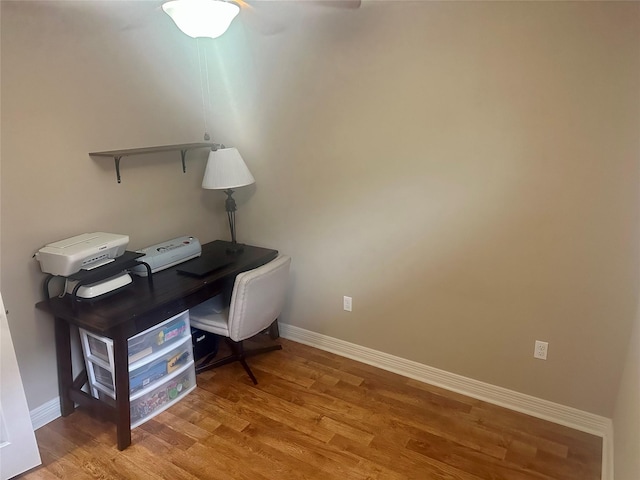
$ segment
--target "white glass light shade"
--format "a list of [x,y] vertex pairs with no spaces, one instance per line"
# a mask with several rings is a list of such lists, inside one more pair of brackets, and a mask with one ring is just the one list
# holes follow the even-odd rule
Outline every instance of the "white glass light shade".
[[225,148],[210,152],[202,184],[202,188],[207,189],[232,189],[249,185],[255,183],[254,178],[236,148]]
[[223,34],[228,28],[231,22],[239,12],[239,7],[235,4],[227,2],[223,0],[174,0],[162,4],[163,11],[168,14],[182,32],[189,36],[194,38],[205,37],[215,38]]

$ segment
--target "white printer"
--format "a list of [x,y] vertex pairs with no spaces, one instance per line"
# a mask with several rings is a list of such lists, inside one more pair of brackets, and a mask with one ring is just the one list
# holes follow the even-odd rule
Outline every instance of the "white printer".
[[129,241],[129,236],[100,232],[86,233],[48,244],[42,248],[34,255],[39,262],[42,272],[65,277],[74,274],[82,269],[89,270],[113,261],[124,253]]
[[[97,232],[79,235],[45,245],[35,254],[35,258],[39,261],[41,270],[52,275],[67,277],[83,270],[91,270],[96,269],[113,261],[124,253],[130,238],[126,235]],[[93,298],[111,292],[132,282],[132,277],[124,271],[89,285],[80,286],[77,290],[76,295],[82,298]],[[78,281],[67,280],[65,287],[66,293],[71,293]]]

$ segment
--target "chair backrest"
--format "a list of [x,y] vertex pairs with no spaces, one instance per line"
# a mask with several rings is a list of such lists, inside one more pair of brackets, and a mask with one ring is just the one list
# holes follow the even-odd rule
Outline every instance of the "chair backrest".
[[281,255],[272,261],[260,267],[237,275],[235,281],[230,306],[228,324],[230,338],[235,341],[240,341],[251,337],[269,327],[279,316],[283,308],[287,291],[291,258],[285,255]]

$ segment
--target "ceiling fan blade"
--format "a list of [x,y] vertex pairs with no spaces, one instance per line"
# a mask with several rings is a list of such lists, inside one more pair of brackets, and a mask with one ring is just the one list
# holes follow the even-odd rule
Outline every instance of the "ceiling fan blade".
[[240,15],[247,26],[252,29],[266,36],[277,34],[285,30],[292,18],[292,12],[301,11],[296,7],[304,7],[305,5],[345,9],[353,10],[357,9],[361,6],[362,0],[297,0],[289,1],[267,0],[231,0],[240,7]]
[[361,0],[297,0],[303,3],[310,3],[330,7],[348,9],[356,9],[360,8],[361,4]]
[[245,23],[254,30],[264,35],[273,35],[281,32],[285,30],[285,24],[282,20],[276,6],[275,2],[264,1],[257,1],[251,4],[243,0],[233,0],[241,8],[240,15]]

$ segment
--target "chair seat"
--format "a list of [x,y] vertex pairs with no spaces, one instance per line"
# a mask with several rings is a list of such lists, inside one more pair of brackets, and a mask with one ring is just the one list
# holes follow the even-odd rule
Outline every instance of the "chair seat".
[[229,337],[228,318],[229,312],[229,308],[224,308],[217,313],[219,302],[217,296],[189,310],[190,322],[192,327],[222,336]]

